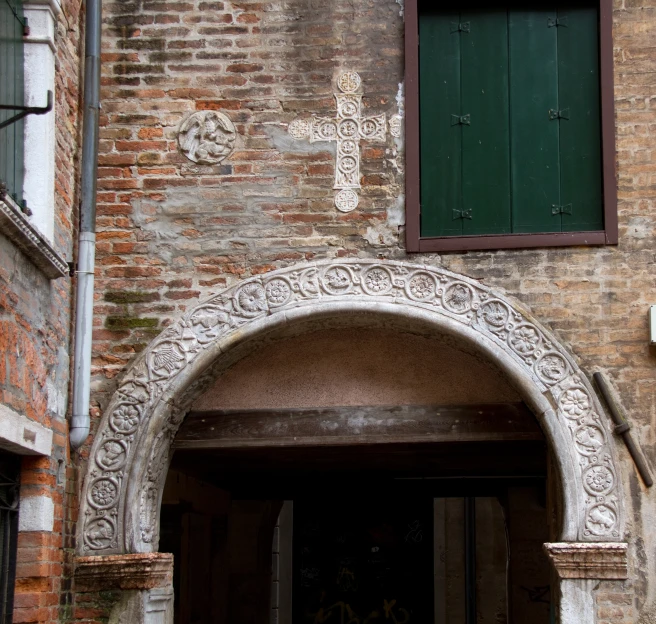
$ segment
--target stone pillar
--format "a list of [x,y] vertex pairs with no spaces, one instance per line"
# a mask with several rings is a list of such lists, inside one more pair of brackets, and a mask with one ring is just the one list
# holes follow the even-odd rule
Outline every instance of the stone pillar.
[[173,555],[166,553],[146,553],[138,554],[78,557],[75,564],[75,592],[106,592],[110,590],[120,590],[121,596],[111,612],[109,619],[110,624],[173,624]]
[[544,548],[554,568],[559,580],[560,602],[559,606],[560,624],[594,624],[596,620],[594,591],[600,580],[625,580],[628,576],[627,543],[545,543]]

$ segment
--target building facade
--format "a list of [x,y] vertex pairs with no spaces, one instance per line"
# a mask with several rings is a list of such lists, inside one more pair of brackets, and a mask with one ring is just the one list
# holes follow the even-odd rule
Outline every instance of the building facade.
[[[0,9],[2,24],[2,123],[0,134],[3,149],[0,200],[0,299],[1,303],[0,444],[2,456],[2,620],[18,622],[59,622],[70,612],[70,587],[65,579],[66,555],[71,491],[66,488],[71,466],[67,437],[72,286],[67,263],[73,259],[76,215],[79,143],[80,2],[55,0],[42,2],[7,2]],[[21,119],[12,119],[23,111],[22,107],[41,109]]]
[[[547,502],[523,498],[516,481],[501,495],[468,488],[432,495],[434,553],[445,548],[446,567],[433,570],[437,578],[470,578],[473,588],[435,590],[435,622],[542,621],[647,624],[656,620],[653,520],[656,509],[649,478],[654,456],[654,356],[648,316],[654,285],[654,8],[645,0],[573,4],[558,11],[502,2],[487,14],[474,2],[441,13],[424,3],[394,0],[140,1],[104,3],[90,436],[78,454],[67,451],[66,428],[72,290],[68,276],[48,281],[13,240],[4,240],[3,413],[38,423],[54,436],[50,451],[22,461],[14,622],[249,622],[305,620],[291,606],[307,585],[294,585],[289,503],[294,500],[294,527],[303,521],[299,505],[313,489],[299,474],[313,474],[325,486],[344,467],[376,484],[389,467],[435,478],[536,477]],[[72,261],[80,128],[78,116],[81,54],[79,2],[49,7],[55,38],[55,218],[51,244],[63,259]],[[491,536],[506,530],[511,540],[492,557],[479,543],[479,576],[448,562],[448,544],[468,512],[449,505],[473,497]],[[610,415],[615,405],[630,424],[642,475]],[[491,427],[496,407],[521,405],[510,419],[512,431]],[[599,372],[610,384],[610,404],[591,379]],[[309,617],[315,623],[340,617],[323,606]],[[538,129],[529,116],[534,103],[544,108]],[[386,600],[384,614],[406,623]],[[450,460],[437,467],[429,459],[440,452]],[[486,452],[451,445],[485,443]],[[343,610],[344,622],[366,619]],[[261,414],[281,424],[275,434]],[[290,413],[308,424],[290,426]],[[392,458],[383,448],[405,448]],[[403,429],[411,414],[416,430]]]

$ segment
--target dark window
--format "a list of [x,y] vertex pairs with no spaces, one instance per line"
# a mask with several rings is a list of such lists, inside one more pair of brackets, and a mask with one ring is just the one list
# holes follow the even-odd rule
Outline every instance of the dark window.
[[419,251],[614,243],[617,238],[614,166],[614,135],[612,103],[612,65],[607,0],[572,3],[557,8],[535,3],[477,4],[474,0],[449,9],[420,1],[409,8],[406,24],[408,184],[408,250]]
[[[26,27],[21,0],[0,0],[0,104],[6,106],[24,106],[23,38]],[[0,130],[0,183],[6,186],[8,192],[18,204],[23,204],[23,183],[24,171],[23,160],[24,120],[21,119]],[[0,124],[16,115],[17,110],[5,109],[0,111]]]
[[18,523],[20,460],[19,456],[0,450],[0,608],[0,624],[11,624],[12,620],[15,577]]

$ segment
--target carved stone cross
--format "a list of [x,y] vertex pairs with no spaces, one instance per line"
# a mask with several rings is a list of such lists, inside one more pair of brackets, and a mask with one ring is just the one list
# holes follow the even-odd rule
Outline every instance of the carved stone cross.
[[341,212],[350,212],[358,206],[359,198],[354,189],[360,188],[360,140],[386,141],[386,114],[368,117],[362,117],[362,94],[357,93],[361,84],[361,78],[355,71],[343,72],[338,78],[337,85],[341,93],[334,93],[337,107],[337,118],[317,117],[296,119],[289,124],[288,130],[290,135],[297,139],[308,139],[311,143],[321,141],[336,141],[337,147],[334,188],[338,190],[335,196],[335,205]]

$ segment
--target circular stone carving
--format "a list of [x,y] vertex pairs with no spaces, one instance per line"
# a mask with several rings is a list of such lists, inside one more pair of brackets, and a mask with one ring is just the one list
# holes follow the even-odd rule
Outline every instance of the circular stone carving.
[[487,325],[494,329],[499,329],[504,328],[509,318],[509,312],[506,306],[500,302],[496,301],[490,301],[481,306],[480,311],[480,315]]
[[446,309],[456,313],[465,313],[471,309],[473,298],[473,294],[470,288],[464,284],[454,284],[447,288],[443,295],[443,303]]
[[597,454],[603,447],[605,440],[604,434],[601,429],[595,425],[585,424],[577,428],[574,434],[576,448],[578,452],[585,456],[592,456]]
[[550,353],[541,357],[536,364],[535,369],[540,378],[547,383],[551,384],[559,382],[564,379],[567,374],[568,367],[563,357],[557,354]]
[[369,138],[375,136],[378,131],[378,125],[373,119],[367,119],[361,122],[361,130],[362,134],[365,138]]
[[559,402],[562,413],[569,419],[576,420],[585,415],[589,411],[591,406],[589,397],[583,389],[579,388],[571,388],[560,395]]
[[422,301],[430,299],[435,295],[436,289],[436,284],[435,280],[431,274],[424,272],[417,272],[407,282],[406,290],[407,296],[416,301]]
[[110,426],[115,432],[124,435],[130,435],[136,431],[138,427],[140,419],[140,415],[139,411],[134,405],[128,404],[119,404],[110,417]]
[[354,71],[348,71],[343,73],[339,76],[337,81],[337,85],[340,90],[345,93],[352,93],[356,92],[359,88],[361,84],[361,79],[358,73]]
[[512,331],[509,338],[509,344],[516,352],[522,356],[527,356],[533,354],[538,347],[540,342],[540,336],[536,329],[530,325],[521,325]]
[[353,190],[347,189],[343,189],[336,194],[334,202],[337,209],[345,213],[353,211],[358,205],[359,201],[359,197]]
[[344,294],[350,291],[353,284],[352,276],[347,267],[337,265],[330,268],[324,272],[321,281],[324,288],[329,294],[338,295]]
[[366,292],[372,295],[383,295],[389,293],[392,289],[393,285],[390,273],[382,267],[374,266],[366,271],[362,278],[362,286],[365,291]]
[[340,147],[340,152],[345,155],[349,155],[357,153],[357,145],[354,140],[346,139],[341,142]]
[[340,137],[346,139],[351,139],[358,136],[358,124],[357,120],[353,119],[346,119],[341,121],[338,128],[338,132]]
[[347,99],[340,105],[340,112],[341,116],[346,117],[353,117],[357,115],[358,111],[358,104],[351,99]]
[[111,547],[116,535],[116,526],[113,519],[105,515],[95,519],[87,524],[84,535],[85,547],[86,550],[103,550]]
[[332,140],[336,138],[337,134],[337,126],[335,122],[331,120],[324,120],[319,123],[318,129],[318,133],[321,138],[325,140]]
[[245,285],[237,291],[236,299],[242,311],[248,315],[256,315],[267,310],[267,302],[265,289],[262,285],[256,282],[252,282]]
[[265,285],[265,292],[269,305],[273,307],[283,305],[289,301],[292,293],[292,289],[289,283],[285,280],[281,278],[274,278]]
[[603,504],[597,504],[589,510],[586,520],[586,529],[595,536],[604,536],[610,534],[617,522],[617,516],[615,512],[609,505]]
[[311,129],[311,124],[310,120],[298,118],[289,123],[288,132],[293,138],[298,139],[306,139],[310,137]]
[[179,145],[184,155],[190,160],[199,164],[211,165],[221,162],[233,152],[237,134],[234,126],[229,117],[219,111],[199,111],[191,115],[181,124],[178,136]]
[[353,173],[357,168],[357,161],[354,157],[350,156],[345,156],[340,159],[339,164],[339,168],[343,173],[348,174]]
[[609,493],[613,488],[615,479],[612,471],[605,466],[601,465],[593,465],[587,469],[584,475],[584,486],[587,492],[594,496],[603,496]]
[[91,485],[89,492],[89,501],[92,507],[96,509],[107,509],[113,506],[118,499],[119,485],[113,478],[102,477],[95,480]]
[[96,460],[99,467],[105,471],[115,472],[121,470],[125,465],[127,458],[127,445],[123,440],[115,438],[109,438],[100,448],[96,456]]

